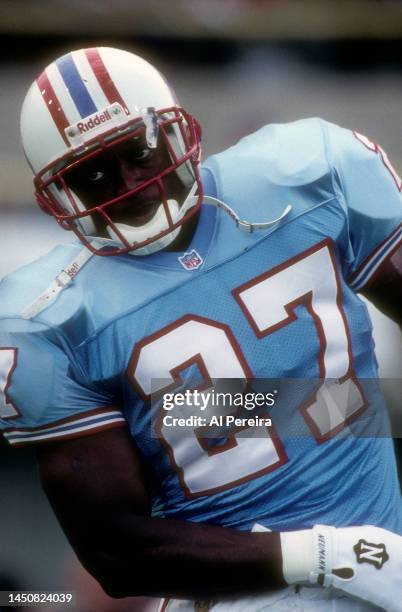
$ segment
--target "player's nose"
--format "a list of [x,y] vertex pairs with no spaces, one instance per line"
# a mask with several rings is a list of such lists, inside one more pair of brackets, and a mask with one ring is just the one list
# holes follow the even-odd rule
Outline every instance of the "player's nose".
[[120,192],[126,192],[132,190],[136,188],[142,183],[146,180],[143,169],[133,162],[125,160],[120,160],[119,166],[120,184]]

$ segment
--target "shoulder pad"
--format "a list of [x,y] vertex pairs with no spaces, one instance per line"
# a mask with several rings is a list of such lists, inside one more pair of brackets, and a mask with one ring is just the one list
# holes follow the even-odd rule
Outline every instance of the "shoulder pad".
[[323,130],[323,120],[315,118],[301,120],[286,124],[268,124],[256,132],[240,140],[237,144],[223,152],[207,160],[205,167],[227,164],[234,160],[239,167],[242,163],[246,169],[257,174],[261,173],[268,179],[274,183],[295,186],[313,182],[328,172],[329,168]]
[[82,291],[80,287],[75,285],[73,290],[69,292],[68,300],[56,300],[43,312],[29,320],[24,321],[21,313],[44,292],[65,267],[69,264],[82,247],[78,245],[64,245],[57,247],[41,258],[21,268],[0,281],[0,315],[1,327],[11,331],[36,331],[46,328],[61,328],[82,315]]

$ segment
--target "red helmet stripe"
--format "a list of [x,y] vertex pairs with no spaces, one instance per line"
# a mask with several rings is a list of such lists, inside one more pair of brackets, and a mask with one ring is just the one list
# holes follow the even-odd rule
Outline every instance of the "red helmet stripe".
[[85,49],[85,53],[89,62],[104,93],[108,100],[111,104],[116,102],[120,104],[127,115],[131,113],[116,87],[103,61],[97,48]]
[[69,146],[69,142],[64,131],[66,127],[68,127],[69,123],[51,84],[45,71],[36,80],[38,87],[46,105],[65,143]]

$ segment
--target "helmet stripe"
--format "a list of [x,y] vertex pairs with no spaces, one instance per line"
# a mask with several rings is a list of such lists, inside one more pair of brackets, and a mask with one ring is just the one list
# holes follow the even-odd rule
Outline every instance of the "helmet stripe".
[[65,143],[69,146],[69,143],[64,130],[69,124],[69,123],[65,114],[55,93],[46,73],[45,71],[37,78],[36,82],[46,105],[55,123],[57,128]]
[[122,106],[126,114],[131,114],[127,106],[116,87],[103,61],[97,48],[91,48],[84,51],[90,64],[95,74],[100,85],[110,104],[117,102]]
[[99,111],[101,111],[107,107],[109,103],[102,89],[92,68],[89,63],[84,50],[78,50],[72,52],[75,64],[93,100]]
[[46,73],[56,95],[70,125],[81,119],[80,115],[73,101],[55,62],[52,62],[46,69]]
[[71,54],[67,54],[55,62],[57,66],[66,86],[73,101],[82,119],[96,112],[97,109],[78,71]]

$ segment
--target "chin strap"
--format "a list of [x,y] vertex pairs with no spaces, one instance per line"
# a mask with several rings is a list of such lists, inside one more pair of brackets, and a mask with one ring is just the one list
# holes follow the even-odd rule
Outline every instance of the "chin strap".
[[264,222],[251,222],[241,219],[231,207],[220,199],[210,196],[204,196],[203,200],[205,203],[213,205],[223,210],[232,218],[239,229],[252,233],[256,230],[261,230],[268,229],[281,221],[289,214],[292,209],[291,204],[287,205],[279,217],[273,220]]
[[[45,291],[41,294],[28,306],[22,311],[21,315],[23,319],[30,319],[36,316],[51,304],[62,290],[66,288],[80,271],[87,262],[91,259],[94,254],[85,246],[68,265],[63,269],[60,272]],[[91,244],[96,245],[97,241],[93,240]]]
[[[113,224],[126,240],[134,246],[136,243],[140,243],[168,228],[164,225],[164,221],[167,221],[166,214],[161,203],[158,207],[153,217],[144,225],[137,227],[115,222]],[[172,198],[167,200],[170,213],[175,223],[187,214],[188,210],[198,203],[198,196],[194,195],[198,187],[195,181],[184,201],[180,207],[178,202]],[[179,226],[163,237],[152,242],[146,246],[137,248],[132,252],[127,253],[135,256],[145,256],[164,249],[174,240],[180,230]],[[107,230],[110,238],[103,238],[97,237],[97,241],[105,245],[113,245],[118,247],[122,246],[122,242],[112,227],[108,225]]]

